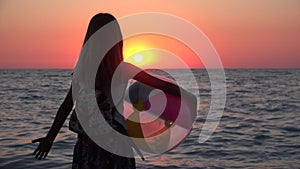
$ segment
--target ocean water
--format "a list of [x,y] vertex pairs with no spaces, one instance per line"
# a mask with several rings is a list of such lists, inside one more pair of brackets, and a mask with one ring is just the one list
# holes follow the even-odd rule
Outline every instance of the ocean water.
[[[198,139],[199,135],[210,106],[210,81],[205,69],[192,70],[197,78],[198,85],[191,85],[184,78],[184,70],[174,70],[175,74],[186,82],[186,87],[192,90],[199,90],[200,95],[199,112],[191,133],[185,141],[175,149],[168,153],[154,157],[148,158],[144,161],[136,159],[137,167],[150,169],[161,168],[173,169],[178,168],[188,169],[193,168],[300,168],[300,69],[226,69],[227,91],[226,104],[222,118],[214,134],[206,142],[199,144]],[[33,169],[46,168],[71,168],[73,147],[77,136],[69,130],[66,122],[55,141],[47,158],[43,160],[36,160],[32,154],[37,145],[29,143],[33,139],[45,136],[51,125],[57,110],[67,92],[71,81],[70,70],[0,70],[0,169],[20,169],[29,168]]]

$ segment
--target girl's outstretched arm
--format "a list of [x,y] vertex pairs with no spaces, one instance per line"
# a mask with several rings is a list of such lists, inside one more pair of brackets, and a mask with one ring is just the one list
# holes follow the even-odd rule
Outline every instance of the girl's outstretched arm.
[[56,116],[52,125],[46,137],[39,138],[31,141],[33,142],[31,143],[40,142],[38,146],[34,152],[33,155],[35,155],[35,158],[38,159],[45,158],[47,155],[52,146],[53,143],[59,131],[63,125],[66,119],[71,111],[73,107],[72,90],[72,86],[71,86],[67,95],[63,102],[59,108],[57,112]]
[[128,72],[131,77],[133,76],[133,79],[155,88],[162,90],[163,92],[171,94],[177,96],[181,96],[186,98],[190,100],[190,101],[197,102],[197,101],[196,97],[184,89],[177,85],[167,81],[162,80],[151,75],[139,68],[129,63],[124,62],[124,71]]

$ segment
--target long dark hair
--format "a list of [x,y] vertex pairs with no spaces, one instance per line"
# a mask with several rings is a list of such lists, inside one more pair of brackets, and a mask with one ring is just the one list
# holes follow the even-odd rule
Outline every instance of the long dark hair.
[[[110,93],[111,89],[110,87],[113,74],[118,66],[123,60],[123,43],[121,31],[115,17],[110,14],[106,13],[99,13],[94,16],[90,21],[84,41],[84,42],[83,46],[94,33],[105,25],[113,21],[117,22],[116,23],[113,29],[109,30],[109,34],[116,36],[118,36],[121,40],[118,42],[107,52],[99,66],[97,73],[95,85],[95,89],[101,89]],[[105,38],[100,40],[104,42],[108,39],[106,39]],[[101,48],[101,45],[99,45],[99,48]]]

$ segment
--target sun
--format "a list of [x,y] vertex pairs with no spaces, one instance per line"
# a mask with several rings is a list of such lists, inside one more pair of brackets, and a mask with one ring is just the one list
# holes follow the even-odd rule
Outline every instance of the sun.
[[143,60],[143,56],[140,54],[135,54],[133,57],[135,62],[142,62]]
[[147,67],[152,65],[154,60],[153,59],[153,52],[150,50],[143,50],[139,51],[135,53],[130,56],[125,58],[124,61],[125,61],[140,67]]

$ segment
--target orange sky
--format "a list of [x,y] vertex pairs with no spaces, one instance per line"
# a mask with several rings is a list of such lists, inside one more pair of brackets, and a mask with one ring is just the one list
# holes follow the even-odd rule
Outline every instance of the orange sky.
[[[196,0],[162,0],[158,1],[134,0],[121,1],[117,0],[97,0],[81,1],[65,0],[61,1],[31,0],[0,0],[0,68],[73,68],[78,57],[89,19],[98,12],[107,12],[112,14],[117,18],[139,12],[163,12],[179,16],[193,23],[207,35],[214,45],[219,54],[224,66],[228,68],[263,68],[267,67],[290,68],[300,67],[300,0],[225,0],[221,1],[215,0],[204,1]],[[137,44],[146,44],[150,47],[161,48],[179,56],[191,67],[202,67],[201,63],[188,48],[171,38],[146,35],[125,41],[125,48]],[[148,51],[154,66],[165,66],[161,64],[169,58],[166,53]]]

